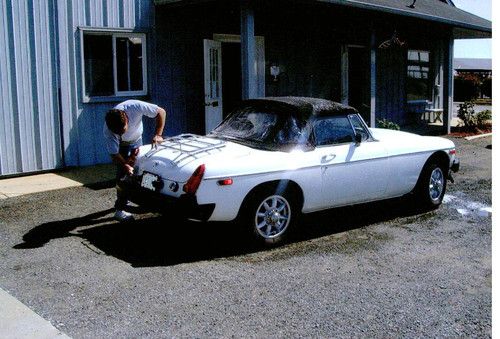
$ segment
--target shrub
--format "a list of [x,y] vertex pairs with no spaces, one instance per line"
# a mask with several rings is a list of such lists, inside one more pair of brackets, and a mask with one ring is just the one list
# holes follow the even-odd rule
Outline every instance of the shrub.
[[463,122],[466,129],[472,129],[476,127],[477,125],[477,118],[475,114],[474,107],[474,101],[467,101],[459,105],[458,114],[457,114],[459,119],[460,118]]
[[396,130],[400,130],[400,126],[399,125],[384,118],[385,119],[378,119],[377,122],[377,127],[382,128]]
[[486,110],[476,113],[474,109],[475,101],[468,101],[459,105],[458,113],[458,117],[463,121],[463,124],[466,130],[475,130],[479,127],[485,127],[489,121],[491,121],[492,117],[492,113],[490,110]]
[[480,127],[484,127],[492,118],[492,112],[489,110],[485,110],[476,114],[477,125]]

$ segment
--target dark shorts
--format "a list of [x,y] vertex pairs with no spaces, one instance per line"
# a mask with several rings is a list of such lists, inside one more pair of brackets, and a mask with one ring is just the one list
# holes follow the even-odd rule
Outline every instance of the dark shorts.
[[[119,149],[119,154],[127,160],[129,158],[133,155],[140,146],[142,146],[142,139],[140,139],[134,143],[130,144],[120,144]],[[126,173],[123,168],[123,167],[118,165],[117,168],[116,175],[116,179],[119,180],[123,177]]]
[[[118,211],[124,209],[128,202],[128,198],[124,192],[118,188],[118,182],[127,174],[121,165],[117,165],[116,175],[117,187],[117,198],[115,203],[115,207]],[[142,139],[140,139],[136,142],[131,144],[121,144],[119,150],[119,154],[123,156],[126,160],[131,157],[142,144]]]

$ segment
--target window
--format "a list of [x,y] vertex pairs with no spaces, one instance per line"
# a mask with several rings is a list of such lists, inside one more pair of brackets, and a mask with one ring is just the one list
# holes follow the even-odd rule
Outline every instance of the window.
[[354,133],[353,129],[349,120],[346,116],[337,116],[331,117],[321,118],[315,122],[314,127],[314,133],[316,146],[345,143],[348,142],[352,142],[354,139]]
[[305,130],[305,122],[301,122],[292,112],[286,111],[277,111],[271,108],[263,106],[251,106],[243,106],[233,111],[212,133],[220,137],[238,141],[245,144],[258,147],[265,149],[275,149],[286,150],[295,146],[308,144],[308,134]]
[[407,101],[418,100],[425,100],[429,99],[430,93],[430,54],[428,51],[412,50],[408,50],[407,77]]
[[82,31],[84,87],[84,96],[87,100],[93,97],[128,96],[133,95],[144,95],[147,93],[146,60],[146,38],[145,34],[139,33],[127,33]]
[[365,124],[360,117],[356,114],[352,114],[348,116],[351,123],[356,133],[361,135],[361,141],[365,141],[369,139],[370,138],[370,134],[368,132]]

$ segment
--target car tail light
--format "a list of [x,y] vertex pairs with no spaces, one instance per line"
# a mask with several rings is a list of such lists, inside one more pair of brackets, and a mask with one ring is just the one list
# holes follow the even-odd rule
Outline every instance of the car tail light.
[[191,176],[183,187],[183,191],[186,193],[191,194],[195,194],[198,189],[204,174],[205,170],[205,165],[203,164],[197,168]]
[[453,149],[449,150],[449,155],[455,155],[456,153],[456,149]]

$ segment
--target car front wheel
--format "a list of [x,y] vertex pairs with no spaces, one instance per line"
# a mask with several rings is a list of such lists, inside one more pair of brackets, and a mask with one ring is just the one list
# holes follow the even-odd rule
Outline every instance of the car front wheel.
[[418,189],[418,193],[417,197],[420,203],[424,208],[431,209],[437,208],[441,204],[446,190],[446,186],[447,180],[445,173],[441,167],[438,164],[432,163],[425,167],[421,177]]

